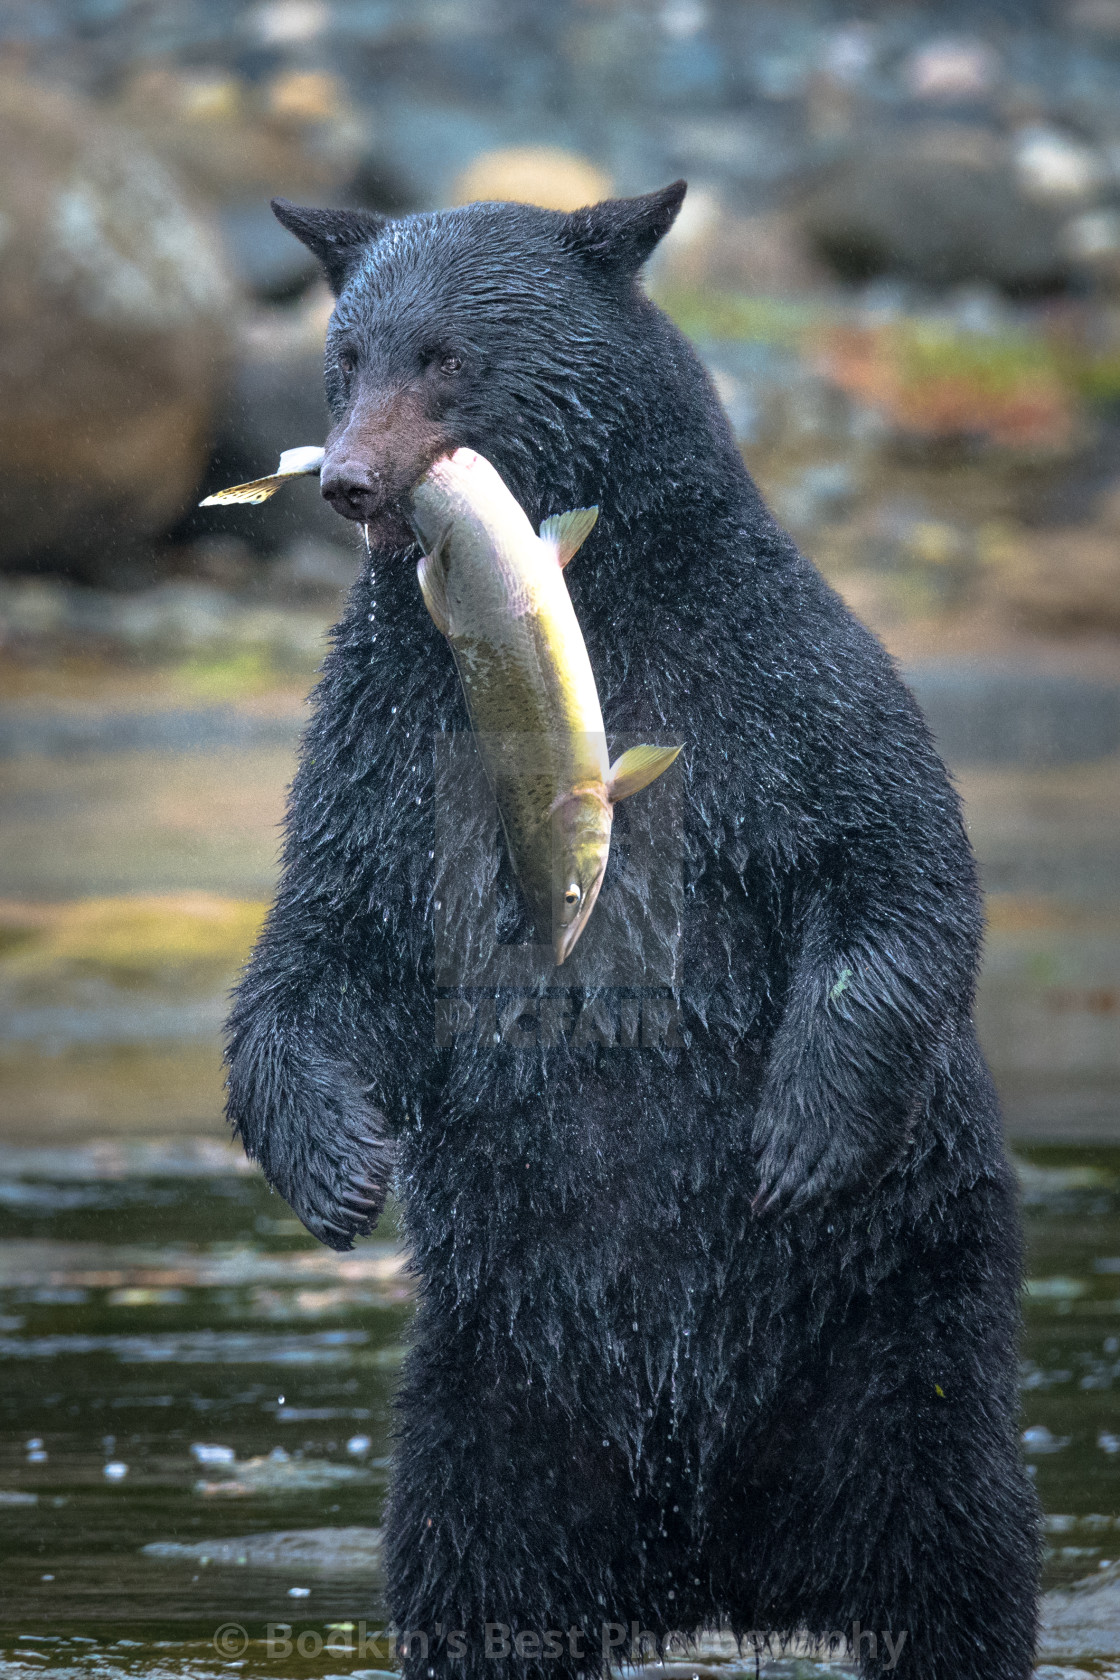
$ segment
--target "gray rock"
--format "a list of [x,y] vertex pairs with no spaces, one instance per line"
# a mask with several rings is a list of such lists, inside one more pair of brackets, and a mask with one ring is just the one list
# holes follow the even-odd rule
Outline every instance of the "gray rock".
[[1016,666],[928,665],[912,669],[907,677],[922,706],[941,751],[953,766],[982,764],[1036,766],[1092,762],[1120,750],[1120,687]]
[[183,708],[148,712],[92,709],[35,711],[10,705],[0,720],[0,760],[30,756],[60,759],[77,759],[122,753],[151,752],[166,754],[295,747],[303,721],[297,716],[257,714],[230,706]]
[[329,1460],[293,1458],[281,1447],[268,1454],[236,1462],[223,1468],[224,1480],[201,1480],[195,1484],[195,1492],[207,1497],[236,1498],[254,1494],[285,1494],[326,1490],[342,1483],[368,1479],[368,1469],[357,1465],[339,1464]]
[[857,474],[849,463],[842,461],[817,463],[803,468],[792,482],[775,495],[775,507],[779,517],[795,532],[807,532],[850,511],[857,498],[860,487]]
[[[323,390],[323,343],[332,300],[324,287],[318,287],[297,307],[262,310],[238,334],[233,367],[220,404],[212,459],[198,496],[273,471],[282,451],[296,446],[322,444],[331,424]],[[193,509],[181,529],[182,535],[224,535],[238,538],[259,551],[275,552],[312,535],[326,542],[345,542],[352,533],[322,499],[316,477],[294,481],[261,506]],[[297,241],[283,234],[298,249]]]
[[1067,1589],[1051,1591],[1043,1596],[1038,1656],[1048,1662],[1089,1660],[1120,1657],[1120,1564],[1112,1564],[1109,1568]]
[[245,290],[263,301],[281,300],[303,291],[320,273],[319,267],[313,255],[278,223],[265,198],[244,203],[222,206],[216,215],[227,259],[234,274]]
[[360,569],[362,554],[356,545],[349,548],[308,535],[294,541],[286,548],[270,570],[270,583],[299,598],[326,604],[337,602],[337,597],[354,583]]
[[986,281],[1002,289],[1035,291],[1064,285],[1072,268],[1063,240],[1064,216],[1054,204],[1027,196],[1008,150],[985,130],[930,128],[883,145],[882,137],[838,167],[824,186],[809,197],[803,211],[805,230],[817,252],[844,279],[861,280],[880,274],[895,274],[935,287]]
[[8,326],[0,353],[4,401],[0,416],[0,567],[22,566],[46,556],[92,575],[109,573],[116,560],[168,526],[189,501],[204,468],[216,398],[228,349],[232,294],[218,242],[159,163],[129,134],[71,95],[8,76],[0,80],[0,311]]
[[[211,584],[174,580],[131,595],[20,579],[0,585],[0,641],[30,642],[57,637],[80,644],[180,654],[253,648],[263,652],[276,664],[303,669],[318,661],[325,649],[325,635],[338,607],[338,590],[352,575],[343,550],[340,558],[318,557],[315,586],[293,592],[297,598],[286,603],[239,598]],[[28,737],[17,720],[14,750],[7,732],[0,728],[0,754],[33,749],[17,742],[34,740],[35,723]],[[95,738],[102,726],[95,720],[90,727]],[[115,750],[111,739],[106,739],[105,750]]]

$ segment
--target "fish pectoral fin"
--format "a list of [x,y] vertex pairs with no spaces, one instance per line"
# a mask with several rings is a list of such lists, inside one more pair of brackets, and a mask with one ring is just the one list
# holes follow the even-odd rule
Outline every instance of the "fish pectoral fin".
[[547,518],[540,527],[541,540],[555,549],[559,566],[563,569],[578,550],[592,529],[598,517],[598,506],[573,510]]
[[657,747],[650,745],[639,745],[627,750],[610,768],[608,794],[612,802],[616,803],[640,791],[652,783],[674,762],[682,747]]
[[290,474],[274,474],[255,480],[235,485],[219,491],[202,499],[198,505],[202,507],[214,505],[260,504],[271,498],[281,486],[289,481]]
[[418,579],[425,604],[434,623],[445,637],[450,635],[450,614],[446,591],[446,583],[438,545],[431,554],[422,554],[417,566]]

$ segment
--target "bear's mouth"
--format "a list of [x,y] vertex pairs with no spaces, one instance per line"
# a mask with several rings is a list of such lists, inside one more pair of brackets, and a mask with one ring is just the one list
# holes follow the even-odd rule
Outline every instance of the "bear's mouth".
[[373,513],[369,518],[359,520],[369,546],[383,550],[402,550],[415,544],[416,539],[402,504],[395,500]]

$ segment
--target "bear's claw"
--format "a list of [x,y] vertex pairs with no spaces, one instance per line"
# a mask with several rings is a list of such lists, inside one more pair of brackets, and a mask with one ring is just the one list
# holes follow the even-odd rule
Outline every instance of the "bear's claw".
[[783,1133],[772,1126],[762,1135],[756,1135],[756,1157],[760,1182],[751,1203],[751,1212],[757,1217],[793,1215],[821,1202],[862,1194],[876,1184],[900,1153],[882,1150],[862,1154],[852,1146],[850,1134],[842,1127],[813,1126],[801,1115],[797,1137],[783,1146]]
[[[381,1168],[376,1178],[351,1167],[351,1183],[338,1182],[345,1176],[341,1171],[333,1181],[325,1181],[320,1172],[300,1183],[284,1182],[266,1163],[261,1163],[271,1184],[289,1203],[301,1221],[324,1244],[338,1251],[350,1250],[356,1238],[370,1235],[375,1227],[384,1205],[391,1169],[391,1150],[385,1139],[378,1146]],[[332,1164],[338,1169],[343,1164],[335,1160]]]
[[758,1217],[793,1214],[817,1201],[849,1189],[853,1182],[853,1162],[851,1150],[844,1148],[844,1137],[825,1127],[814,1127],[802,1114],[795,1137],[787,1138],[784,1130],[772,1125],[756,1134],[756,1144],[759,1184],[751,1203],[752,1213]]

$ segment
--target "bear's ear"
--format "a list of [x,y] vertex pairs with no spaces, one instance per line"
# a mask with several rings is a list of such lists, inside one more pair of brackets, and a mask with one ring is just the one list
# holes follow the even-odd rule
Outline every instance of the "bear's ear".
[[337,297],[355,267],[362,249],[381,234],[389,218],[374,212],[360,209],[326,209],[298,206],[282,198],[271,200],[271,207],[277,219],[319,259],[325,269],[328,281]]
[[640,197],[609,200],[571,213],[565,218],[564,239],[569,248],[603,266],[635,274],[673,224],[687,190],[687,182],[679,180],[663,189]]

